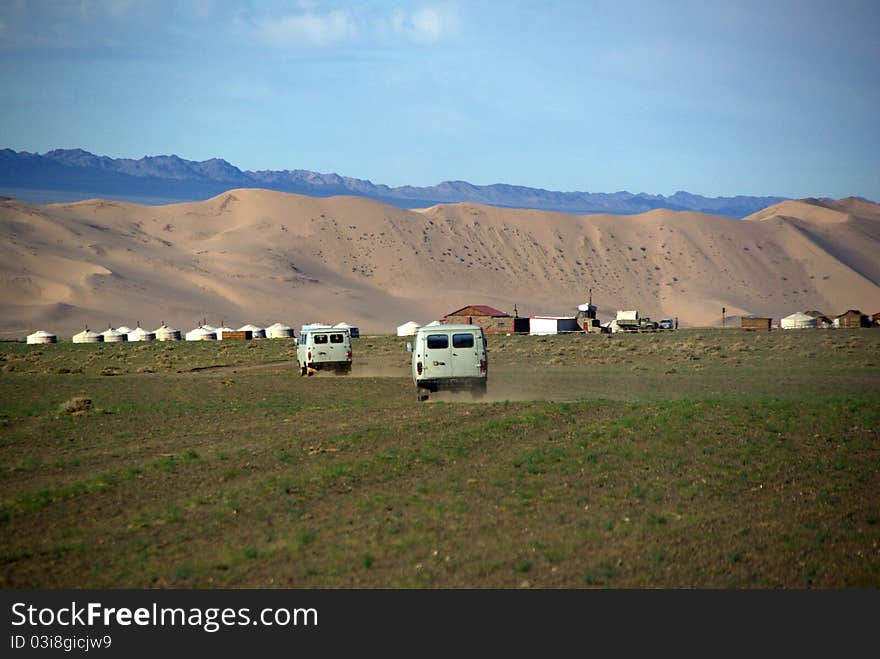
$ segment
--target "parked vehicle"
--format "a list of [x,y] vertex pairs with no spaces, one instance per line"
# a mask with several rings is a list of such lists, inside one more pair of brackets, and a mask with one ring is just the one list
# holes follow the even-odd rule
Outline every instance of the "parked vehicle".
[[668,318],[664,318],[659,321],[658,325],[660,329],[669,330],[674,329],[674,323],[673,319]]
[[413,342],[407,344],[407,349],[412,352],[412,376],[420,402],[427,400],[431,392],[468,390],[474,398],[481,398],[487,390],[488,353],[485,335],[481,326],[466,324],[421,326],[415,333]]
[[609,325],[609,329],[613,332],[632,332],[653,331],[659,329],[659,323],[650,319],[649,317],[640,317],[637,310],[618,310],[616,319]]
[[320,370],[332,370],[339,374],[346,374],[351,372],[352,364],[352,352],[350,331],[346,328],[305,326],[301,329],[297,351],[297,358],[301,375],[311,375]]

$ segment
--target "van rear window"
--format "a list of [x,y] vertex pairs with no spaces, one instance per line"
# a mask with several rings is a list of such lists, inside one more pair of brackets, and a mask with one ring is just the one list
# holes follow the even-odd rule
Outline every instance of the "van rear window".
[[449,337],[445,334],[433,334],[427,336],[427,349],[444,349],[449,347]]
[[341,334],[330,334],[330,343],[339,344],[339,343],[343,343],[343,335]]
[[474,338],[473,334],[469,333],[457,333],[453,335],[453,347],[458,348],[472,348],[474,345]]
[[328,341],[328,336],[325,334],[315,334],[314,337],[314,344],[326,344]]

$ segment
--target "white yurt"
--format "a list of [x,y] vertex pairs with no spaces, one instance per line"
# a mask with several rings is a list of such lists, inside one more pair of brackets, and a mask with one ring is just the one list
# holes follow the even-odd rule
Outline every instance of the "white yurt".
[[294,338],[294,329],[280,323],[276,323],[266,328],[266,337],[271,339],[276,338]]
[[344,322],[341,322],[333,326],[334,329],[348,329],[349,333],[352,338],[359,338],[359,327],[350,325]]
[[419,324],[413,321],[409,321],[402,325],[397,327],[397,336],[411,336],[415,335],[416,331],[420,326]]
[[155,339],[159,341],[177,341],[181,340],[181,332],[177,329],[169,327],[163,323],[161,326],[154,331]]
[[138,325],[135,329],[128,332],[128,341],[150,341],[155,340],[156,336],[155,332],[146,331]]
[[439,326],[442,324],[441,321],[437,320],[433,320],[435,321],[432,321],[425,326],[429,327]]
[[105,342],[122,342],[127,340],[127,333],[122,333],[118,330],[111,327],[109,327],[106,331],[102,332],[103,340]]
[[817,319],[802,312],[796,312],[779,320],[782,329],[792,329],[815,328],[817,327]]
[[57,343],[57,336],[48,332],[43,330],[39,330],[27,336],[26,341],[27,344],[42,344]]
[[253,339],[266,338],[266,331],[264,328],[251,324],[246,324],[238,329],[238,331],[250,331]]
[[92,331],[87,328],[80,333],[73,335],[72,340],[73,343],[96,343],[103,342],[103,335]]
[[186,333],[185,337],[186,341],[191,341],[214,340],[217,338],[213,327],[210,331],[206,326],[200,326]]
[[115,328],[117,332],[127,335],[132,332],[132,329],[127,326],[124,325],[119,327]]

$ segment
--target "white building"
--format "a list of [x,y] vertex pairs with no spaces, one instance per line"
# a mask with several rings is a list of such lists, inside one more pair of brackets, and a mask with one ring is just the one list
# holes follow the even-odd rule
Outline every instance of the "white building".
[[397,336],[413,336],[416,332],[420,325],[413,321],[408,321],[402,325],[397,327]]
[[582,331],[574,317],[558,317],[530,316],[529,321],[530,335],[551,335],[569,332],[577,332]]

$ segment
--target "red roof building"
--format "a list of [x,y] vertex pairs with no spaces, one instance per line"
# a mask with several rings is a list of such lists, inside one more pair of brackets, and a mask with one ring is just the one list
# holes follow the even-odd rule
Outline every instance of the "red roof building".
[[474,324],[482,326],[486,333],[510,333],[514,331],[514,317],[507,313],[486,305],[470,305],[451,312],[443,317],[443,324]]

